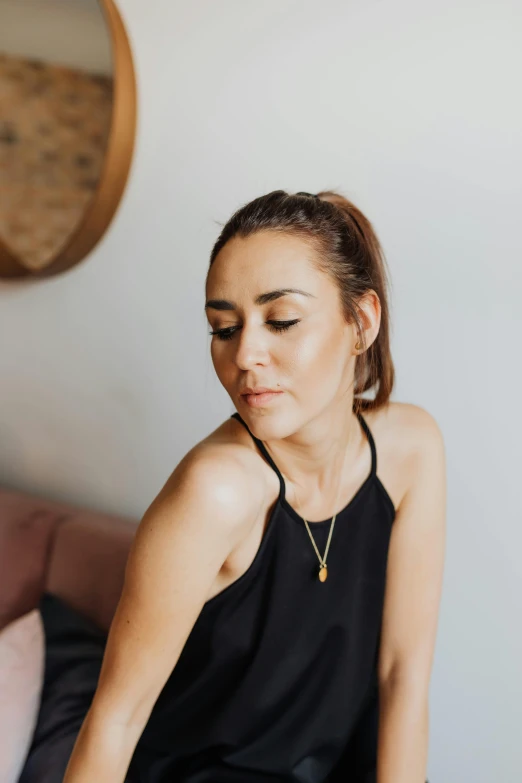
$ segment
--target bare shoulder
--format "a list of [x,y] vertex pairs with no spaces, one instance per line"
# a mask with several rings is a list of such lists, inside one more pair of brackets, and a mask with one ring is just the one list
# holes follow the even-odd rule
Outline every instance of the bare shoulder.
[[245,442],[241,438],[234,426],[225,421],[207,436],[192,447],[173,470],[154,502],[162,504],[169,499],[179,495],[180,488],[190,486],[200,499],[203,507],[216,503],[227,513],[231,524],[242,526],[255,519],[265,497],[265,487],[258,470],[255,455]]
[[386,426],[389,436],[396,441],[400,440],[414,453],[418,453],[419,449],[438,447],[443,439],[440,427],[434,416],[424,408],[416,404],[400,402],[391,402],[381,411],[376,412],[378,417],[381,413],[381,418],[386,421]]
[[432,414],[424,408],[415,404],[395,401],[391,402],[376,411],[368,411],[365,416],[374,437],[378,454],[378,472],[397,509],[409,490],[420,465],[444,460],[445,445],[440,425]]

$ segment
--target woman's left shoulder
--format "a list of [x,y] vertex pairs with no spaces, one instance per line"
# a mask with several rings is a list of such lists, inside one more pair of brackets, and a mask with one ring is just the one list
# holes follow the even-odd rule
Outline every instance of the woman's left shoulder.
[[370,426],[374,428],[382,441],[397,448],[399,446],[404,455],[414,458],[427,450],[444,448],[443,434],[439,423],[433,414],[419,405],[396,401],[390,401],[386,405],[367,414]]
[[395,508],[399,510],[407,493],[418,479],[419,473],[432,473],[445,463],[445,448],[441,429],[435,417],[423,407],[410,403],[390,401],[386,405],[374,410],[367,411],[364,416],[373,435],[378,455],[378,475],[391,498]]

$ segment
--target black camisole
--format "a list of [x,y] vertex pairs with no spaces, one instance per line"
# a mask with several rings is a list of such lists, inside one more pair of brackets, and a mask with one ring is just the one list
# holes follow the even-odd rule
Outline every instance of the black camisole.
[[[319,562],[302,519],[286,500],[284,478],[262,442],[250,433],[260,452],[279,477],[280,491],[253,562],[244,574],[204,604],[179,658],[157,700],[131,760],[126,780],[131,783],[376,783],[378,712],[377,668],[389,542],[396,509],[377,475],[376,445],[364,417],[357,414],[371,449],[372,469],[347,506],[337,513],[328,556],[328,577],[324,583],[318,580]],[[320,554],[324,553],[332,518],[309,524]],[[232,415],[251,431],[237,412]]]

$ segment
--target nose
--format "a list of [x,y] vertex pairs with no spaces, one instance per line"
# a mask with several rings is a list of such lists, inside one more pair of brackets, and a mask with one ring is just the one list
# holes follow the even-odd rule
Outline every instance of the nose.
[[261,364],[267,364],[270,360],[267,342],[267,336],[262,333],[262,330],[254,325],[249,326],[243,324],[238,336],[235,358],[235,362],[238,367],[243,370],[247,370],[252,367]]

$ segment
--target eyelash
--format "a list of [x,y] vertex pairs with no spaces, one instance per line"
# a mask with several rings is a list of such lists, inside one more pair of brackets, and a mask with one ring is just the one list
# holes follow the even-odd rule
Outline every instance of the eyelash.
[[[284,332],[301,321],[299,319],[288,321],[267,321],[267,324],[276,332]],[[229,327],[227,328],[208,332],[211,335],[216,335],[218,339],[223,341],[232,339],[233,336],[238,327]]]

